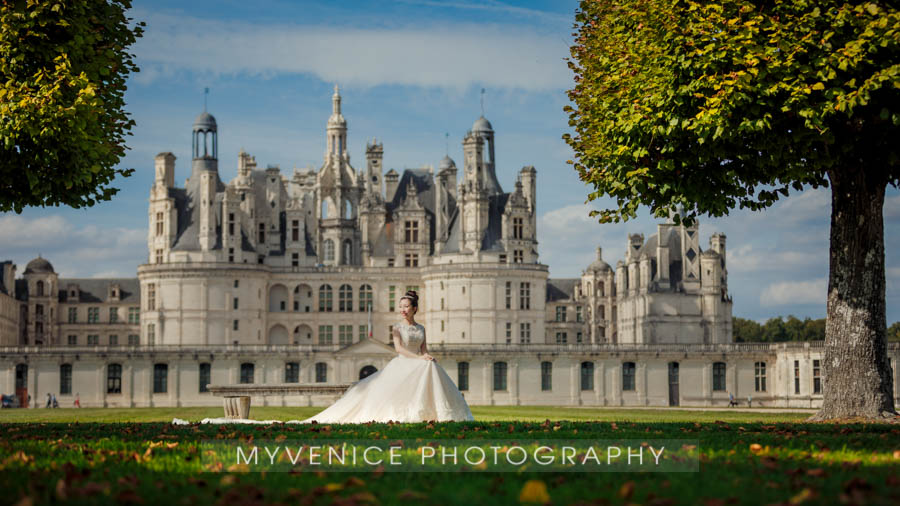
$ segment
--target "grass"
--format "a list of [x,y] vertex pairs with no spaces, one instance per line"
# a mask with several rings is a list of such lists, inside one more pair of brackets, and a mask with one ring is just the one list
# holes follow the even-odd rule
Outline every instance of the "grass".
[[[475,422],[312,426],[208,426],[175,426],[165,423],[176,416],[193,420],[222,414],[219,408],[4,410],[0,415],[0,486],[5,491],[3,503],[48,504],[64,501],[75,504],[120,503],[185,505],[202,504],[517,504],[522,497],[555,504],[587,503],[612,504],[829,504],[839,502],[858,504],[900,504],[900,426],[885,424],[804,424],[807,414],[796,413],[525,407],[473,407]],[[205,472],[198,450],[199,440],[358,439],[452,439],[460,437],[471,440],[618,439],[693,439],[699,441],[700,473],[499,473],[481,472],[457,473],[324,472],[274,473]],[[253,407],[253,418],[295,419],[310,416],[321,408]]]
[[[476,420],[491,421],[543,421],[548,418],[552,420],[587,421],[676,422],[712,422],[718,420],[729,422],[755,422],[802,421],[814,413],[787,413],[764,409],[748,412],[723,408],[719,410],[657,409],[537,406],[470,406]],[[110,408],[8,409],[0,410],[0,423],[51,422],[169,422],[175,417],[193,421],[224,416],[222,407],[182,407],[178,408]],[[307,418],[321,411],[324,407],[264,407],[252,406],[250,414],[251,418],[259,420],[279,420],[284,421]]]

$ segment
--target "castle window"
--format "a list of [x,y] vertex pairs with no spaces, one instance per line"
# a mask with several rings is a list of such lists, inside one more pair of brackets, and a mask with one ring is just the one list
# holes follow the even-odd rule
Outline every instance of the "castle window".
[[67,338],[67,344],[73,346],[77,345],[77,335],[68,335]]
[[116,307],[110,307],[109,310],[109,323],[117,323],[118,321],[118,308]]
[[499,263],[507,263],[507,255],[505,254],[500,254],[499,257]]
[[299,220],[292,220],[292,241],[296,242],[299,241]]
[[510,322],[506,322],[505,328],[506,332],[505,334],[506,340],[506,344],[510,344],[511,343],[512,333],[512,323]]
[[71,323],[77,323],[77,307],[69,307],[68,310],[68,322]]
[[153,393],[167,393],[167,380],[168,368],[167,364],[154,364]]
[[296,362],[290,362],[285,364],[284,383],[299,383],[299,364]]
[[794,394],[800,394],[800,368],[799,361],[795,359],[794,364]]
[[515,217],[517,218],[513,218],[513,239],[523,239],[523,219],[519,217]]
[[514,250],[514,263],[523,263],[523,251],[521,250]]
[[99,307],[88,307],[88,323],[99,323]]
[[557,306],[556,309],[556,321],[559,322],[565,322],[567,318],[567,310],[566,306]]
[[240,367],[240,378],[239,382],[242,384],[252,384],[254,381],[254,370],[255,368],[253,363],[242,363]]
[[237,297],[233,297],[233,309],[237,310],[238,308],[239,310],[239,298]]
[[599,305],[597,309],[597,313],[598,319],[603,320],[605,320],[605,306],[601,305]]
[[766,392],[766,362],[755,362],[754,366],[755,382],[755,392]]
[[109,346],[118,346],[118,335],[109,335],[108,342]]
[[635,373],[636,367],[634,362],[624,362],[622,369],[622,391],[635,391]]
[[129,335],[128,336],[128,345],[131,346],[138,346],[140,342],[139,337],[139,335],[131,334]]
[[373,289],[369,284],[365,284],[360,287],[359,292],[359,312],[365,312],[373,307]]
[[107,394],[117,394],[121,393],[122,368],[120,364],[109,364],[107,370]]
[[339,312],[353,312],[352,306],[353,292],[351,285],[345,284],[340,286],[339,291]]
[[316,383],[327,383],[327,364],[322,362],[318,362],[315,367],[316,371]]
[[87,345],[90,346],[95,346],[99,345],[99,335],[88,335],[87,338]]
[[353,325],[339,325],[339,343],[342,347],[353,343],[352,338]]
[[319,345],[329,345],[333,344],[333,327],[330,325],[319,325]]
[[605,297],[605,286],[603,281],[597,283],[597,296],[600,297]]
[[393,286],[389,286],[389,311],[394,313],[395,309],[395,295],[396,287],[392,285]]
[[199,387],[198,389],[200,393],[209,392],[207,387],[211,382],[211,365],[208,363],[199,363]]
[[44,285],[43,281],[38,281],[36,285],[36,296],[43,296],[44,294]]
[[503,391],[507,390],[507,362],[493,362],[493,391]]
[[265,224],[263,223],[259,223],[258,228],[258,241],[260,245],[264,244],[265,242]]
[[326,239],[323,244],[324,254],[324,261],[329,262],[333,261],[335,253],[334,248],[334,242],[330,239]]
[[320,287],[319,292],[319,312],[331,312],[333,309],[333,291],[331,285],[325,284]]
[[520,343],[525,344],[529,344],[531,336],[531,327],[530,323],[526,322],[522,322],[520,325]]
[[234,222],[235,218],[234,213],[229,213],[228,218],[228,234],[231,236],[235,235],[234,234]]
[[594,370],[594,366],[593,362],[582,362],[580,366],[580,375],[581,391],[589,391],[594,389],[594,381],[593,376]]
[[512,283],[508,280],[505,284],[505,309],[511,309],[512,293]]
[[147,286],[147,310],[153,311],[156,309],[155,304],[156,288],[154,283],[149,283]]
[[410,243],[419,243],[419,223],[416,221],[405,221],[405,242]]
[[541,362],[541,391],[552,391],[552,363],[548,361]]
[[164,231],[164,223],[163,219],[164,213],[160,212],[156,212],[156,236],[159,237],[163,235]]
[[459,362],[457,366],[458,379],[457,384],[459,391],[467,391],[469,387],[468,377],[469,375],[469,362]]
[[530,309],[530,283],[524,282],[520,284],[520,291],[519,296],[520,306],[519,310],[525,310]]
[[583,307],[581,306],[576,306],[576,322],[580,323],[584,321],[583,318]]
[[299,254],[297,253],[292,253],[291,257],[292,267],[298,267],[299,265]]
[[405,266],[408,267],[417,267],[418,265],[418,254],[414,254],[409,253],[405,254]]
[[71,364],[62,364],[60,367],[60,380],[59,391],[61,395],[71,395],[72,389],[72,368]]
[[576,343],[582,343],[583,341],[583,336],[582,332],[577,332],[576,335]]
[[155,263],[159,264],[163,263],[163,250],[161,249],[156,249],[155,256]]
[[128,324],[135,324],[139,323],[140,315],[140,307],[128,307]]
[[155,344],[155,324],[151,323],[147,325],[147,341],[148,345],[152,345],[151,346]]
[[821,394],[822,392],[821,369],[820,364],[820,360],[813,360],[813,394]]
[[556,335],[556,344],[567,344],[567,333],[565,332],[557,332]]
[[228,254],[229,253],[228,259],[229,263],[233,263],[234,261],[234,248],[229,248]]
[[726,364],[723,362],[715,362],[713,365],[713,391],[726,391]]
[[392,256],[391,258],[388,258],[388,267],[394,267],[395,265],[395,260]]

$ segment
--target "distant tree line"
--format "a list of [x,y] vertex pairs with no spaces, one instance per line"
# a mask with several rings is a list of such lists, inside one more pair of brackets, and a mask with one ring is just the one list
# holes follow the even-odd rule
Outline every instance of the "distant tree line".
[[[825,319],[816,319],[806,318],[801,320],[791,314],[787,318],[779,317],[770,318],[763,324],[750,320],[737,317],[733,317],[733,328],[734,342],[797,342],[825,340]],[[887,336],[889,341],[900,341],[900,322],[896,322],[887,328]]]

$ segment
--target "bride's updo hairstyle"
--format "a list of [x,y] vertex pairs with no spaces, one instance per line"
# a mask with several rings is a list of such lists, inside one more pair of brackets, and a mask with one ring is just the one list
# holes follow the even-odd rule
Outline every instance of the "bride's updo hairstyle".
[[400,298],[409,300],[410,305],[418,311],[418,296],[415,290],[410,290],[405,293],[406,294]]

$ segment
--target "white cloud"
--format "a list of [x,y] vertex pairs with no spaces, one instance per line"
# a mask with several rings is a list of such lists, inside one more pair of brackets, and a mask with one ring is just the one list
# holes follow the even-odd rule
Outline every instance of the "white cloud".
[[482,3],[477,3],[440,0],[400,0],[405,4],[457,9],[491,11],[507,14],[536,18],[544,20],[571,24],[573,20],[573,16],[566,16],[528,8],[508,5],[494,0],[488,0]]
[[571,74],[563,60],[568,54],[568,42],[558,37],[536,34],[533,29],[511,25],[471,24],[385,28],[326,27],[297,25],[258,25],[246,22],[231,22],[136,11],[135,18],[147,21],[145,36],[134,47],[142,71],[134,77],[140,82],[149,83],[185,71],[215,75],[246,75],[267,77],[282,74],[311,74],[325,81],[354,86],[370,86],[390,84],[465,89],[473,85],[534,91],[561,90],[571,86]]
[[827,265],[828,257],[828,249],[815,249],[808,251],[784,251],[770,250],[764,251],[755,249],[752,244],[745,244],[727,251],[728,272],[733,272],[790,271],[805,267]]
[[12,259],[17,265],[18,276],[23,273],[28,262],[39,255],[51,262],[59,277],[136,277],[137,265],[147,260],[147,229],[140,229],[77,224],[59,215],[53,215],[33,218],[17,215],[0,215],[0,244],[4,244],[0,259]]
[[773,283],[766,287],[760,297],[760,304],[765,307],[770,307],[784,305],[809,304],[820,304],[824,306],[826,302],[827,280],[825,277],[807,281],[790,281]]

